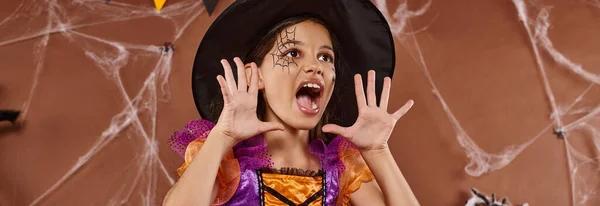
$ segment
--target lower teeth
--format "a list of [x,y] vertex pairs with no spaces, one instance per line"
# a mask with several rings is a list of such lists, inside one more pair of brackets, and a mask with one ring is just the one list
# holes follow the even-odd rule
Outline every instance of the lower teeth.
[[317,104],[313,102],[312,103],[312,109],[316,109],[317,108]]

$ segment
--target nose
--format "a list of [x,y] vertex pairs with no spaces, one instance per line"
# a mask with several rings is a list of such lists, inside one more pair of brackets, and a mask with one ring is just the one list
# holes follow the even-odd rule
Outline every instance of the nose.
[[304,69],[305,72],[308,73],[316,73],[318,75],[322,75],[323,71],[322,67],[320,65],[316,64],[310,64],[312,65],[307,65]]

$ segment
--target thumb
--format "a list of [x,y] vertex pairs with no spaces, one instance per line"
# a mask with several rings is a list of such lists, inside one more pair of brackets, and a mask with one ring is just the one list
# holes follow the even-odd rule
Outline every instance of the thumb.
[[268,122],[262,122],[259,127],[259,133],[262,133],[275,130],[279,130],[283,131],[284,130],[284,126],[280,123]]
[[330,133],[345,137],[346,137],[347,132],[348,128],[342,127],[338,125],[332,124],[327,124],[322,127],[322,131],[326,133]]

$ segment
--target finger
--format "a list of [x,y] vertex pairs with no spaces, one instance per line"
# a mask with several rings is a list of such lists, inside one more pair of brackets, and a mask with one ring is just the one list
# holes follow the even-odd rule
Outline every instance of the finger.
[[408,102],[394,113],[393,116],[396,120],[400,119],[401,117],[409,111],[414,104],[414,102],[413,100],[409,100]]
[[322,132],[334,134],[339,136],[346,137],[348,136],[348,128],[333,124],[328,124],[322,127]]
[[258,131],[260,133],[262,133],[270,131],[278,130],[282,131],[284,130],[284,126],[280,123],[268,122],[262,122],[260,126],[259,124]]
[[229,62],[225,59],[221,60],[221,62],[224,69],[225,77],[230,95],[233,95],[233,91],[237,88],[236,85],[232,70],[231,69]]
[[219,75],[217,76],[217,80],[220,86],[223,98],[224,103],[229,103],[230,101],[230,96],[229,92],[227,88],[227,83],[223,76]]
[[237,67],[238,81],[237,80],[238,91],[247,91],[248,89],[247,82],[245,77],[246,77],[244,64],[243,63],[239,57],[235,57],[234,60],[235,63]]
[[391,84],[391,78],[387,77],[385,77],[382,91],[381,96],[380,103],[379,107],[383,109],[385,111],[387,111],[388,106],[389,96]]
[[375,86],[375,71],[371,70],[368,73],[367,95],[367,102],[368,106],[375,107],[377,107],[376,101]]
[[249,90],[249,94],[256,96],[258,95],[258,70],[257,66],[254,62],[252,63],[251,64],[251,78]]
[[357,105],[359,109],[365,106],[366,106],[366,102],[365,97],[364,90],[362,82],[362,78],[360,74],[356,74],[354,77],[355,88],[355,92],[357,103]]

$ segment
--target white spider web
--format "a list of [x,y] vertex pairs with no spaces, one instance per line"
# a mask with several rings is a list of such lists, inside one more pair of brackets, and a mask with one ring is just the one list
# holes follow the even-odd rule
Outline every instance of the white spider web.
[[[75,0],[69,1],[47,0],[26,0],[21,2],[15,10],[0,22],[0,47],[27,41],[35,41],[33,52],[35,71],[32,77],[32,85],[27,99],[22,106],[22,119],[26,119],[30,104],[38,89],[38,81],[44,68],[50,37],[54,35],[61,35],[80,48],[93,64],[88,67],[98,67],[111,82],[116,86],[124,104],[122,110],[112,118],[109,126],[98,136],[96,141],[60,179],[29,204],[40,205],[48,197],[56,192],[79,171],[121,134],[127,132],[136,137],[143,149],[140,153],[136,154],[131,163],[138,162],[137,172],[117,189],[112,197],[106,204],[111,205],[128,204],[135,191],[139,191],[143,205],[160,205],[156,196],[158,178],[166,178],[172,185],[174,182],[173,171],[168,171],[158,157],[158,142],[156,134],[157,100],[169,101],[168,78],[172,68],[172,52],[166,51],[162,41],[152,45],[122,42],[88,34],[84,30],[92,27],[151,17],[163,19],[170,23],[174,29],[170,42],[176,42],[185,30],[204,10],[203,4],[197,0],[189,0],[169,2],[168,6],[158,13],[151,4],[141,6],[117,1],[106,2],[102,0]],[[132,92],[124,84],[123,69],[133,64],[143,64],[151,61],[152,65],[144,65],[149,71],[140,88]]]
[[[486,152],[472,139],[452,112],[435,83],[426,62],[427,57],[423,55],[420,44],[412,33],[406,31],[414,30],[410,23],[410,19],[425,14],[431,5],[431,1],[426,2],[422,7],[415,11],[410,11],[406,2],[400,5],[394,14],[390,17],[385,0],[376,0],[377,5],[389,21],[393,32],[412,53],[413,57],[419,64],[433,89],[433,93],[441,103],[442,107],[455,130],[457,139],[470,161],[464,169],[467,174],[476,177],[498,170],[508,165],[522,152],[551,129],[557,132],[564,132],[564,141],[567,153],[568,165],[570,173],[572,205],[599,205],[600,198],[597,193],[600,188],[600,171],[598,153],[600,149],[600,102],[594,102],[592,106],[579,106],[585,99],[590,91],[600,83],[600,75],[586,70],[579,64],[573,62],[554,47],[548,33],[550,26],[550,6],[545,6],[534,0],[511,0],[518,14],[517,18],[522,22],[523,29],[526,31],[537,62],[537,68],[541,76],[547,99],[552,110],[550,116],[552,123],[521,144],[506,146],[502,151],[495,153]],[[586,81],[590,85],[571,101],[562,103],[557,101],[547,74],[548,67],[543,55],[550,55],[551,61],[559,65],[561,69],[566,69],[572,72],[578,81]],[[600,8],[600,1],[594,0],[585,0],[584,3]],[[590,151],[581,151],[581,145],[592,145]]]
[[[26,119],[30,104],[39,89],[38,81],[46,63],[47,49],[53,35],[61,35],[80,48],[93,64],[88,66],[99,68],[109,80],[114,83],[124,104],[122,110],[115,115],[107,128],[99,134],[96,141],[61,178],[40,194],[30,205],[40,205],[50,196],[54,194],[93,158],[121,133],[130,132],[144,148],[134,159],[139,163],[136,173],[120,187],[106,204],[117,205],[129,202],[136,188],[142,188],[142,205],[157,205],[156,190],[158,179],[163,178],[173,184],[172,172],[166,170],[158,155],[156,132],[157,101],[169,101],[168,78],[171,72],[172,52],[165,52],[161,42],[150,44],[122,42],[84,32],[85,29],[107,24],[146,18],[158,18],[166,20],[173,28],[171,42],[176,42],[194,19],[204,12],[204,7],[200,0],[185,0],[169,2],[161,12],[156,12],[152,5],[141,6],[113,0],[108,4],[101,0],[23,0],[12,13],[0,21],[0,48],[30,41],[34,41],[32,83],[22,107],[23,112],[21,118]],[[400,39],[405,46],[415,49],[414,58],[419,62],[433,89],[457,134],[457,140],[464,149],[470,162],[464,169],[469,175],[478,176],[503,168],[510,163],[548,130],[557,129],[566,132],[565,145],[568,157],[572,184],[573,205],[593,205],[597,199],[598,179],[598,158],[578,150],[574,142],[589,137],[585,142],[594,146],[596,153],[600,148],[600,131],[598,118],[600,111],[600,106],[588,107],[578,107],[578,103],[585,100],[586,96],[600,81],[599,75],[589,72],[563,55],[553,47],[552,42],[548,37],[549,11],[546,7],[533,7],[520,0],[512,1],[519,15],[514,18],[523,21],[523,28],[527,33],[538,62],[538,69],[542,77],[548,100],[553,112],[550,115],[553,123],[540,131],[538,135],[521,144],[508,146],[502,152],[490,153],[482,150],[463,128],[446,103],[429,72],[426,62],[427,57],[423,56],[414,34],[425,29],[413,30],[409,20],[427,12],[431,1],[421,8],[411,11],[406,3],[401,4],[391,16],[384,0],[374,1],[386,16],[396,37]],[[542,54],[548,54],[554,61],[589,83],[589,87],[585,90],[573,101],[566,103],[556,101],[547,76]],[[146,62],[149,71],[141,87],[132,93],[124,86],[123,69],[131,64],[140,64]],[[600,2],[596,0],[587,0],[583,2],[600,9]]]

